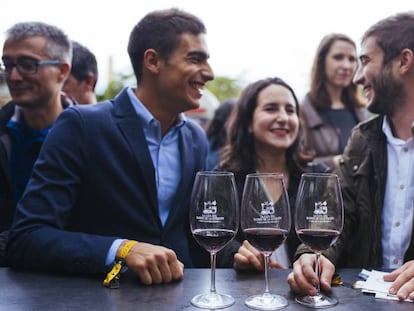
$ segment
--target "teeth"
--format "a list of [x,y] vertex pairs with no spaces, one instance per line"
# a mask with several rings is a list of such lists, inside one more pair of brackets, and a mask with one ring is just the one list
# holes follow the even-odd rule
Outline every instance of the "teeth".
[[202,88],[199,88],[198,91],[200,95],[203,95],[204,91]]

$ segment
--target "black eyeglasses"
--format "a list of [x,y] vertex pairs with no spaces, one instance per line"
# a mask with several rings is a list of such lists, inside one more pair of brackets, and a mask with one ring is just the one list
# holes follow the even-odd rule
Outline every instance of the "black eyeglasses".
[[29,58],[18,58],[15,63],[12,59],[3,58],[0,64],[0,69],[7,74],[11,74],[13,67],[16,67],[17,71],[22,75],[28,75],[33,74],[37,72],[39,66],[55,66],[60,64],[62,62],[59,60],[50,60],[40,61],[35,59]]

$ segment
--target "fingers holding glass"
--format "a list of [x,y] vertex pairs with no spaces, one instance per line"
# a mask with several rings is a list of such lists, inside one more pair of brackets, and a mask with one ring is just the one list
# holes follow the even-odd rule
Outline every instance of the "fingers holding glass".
[[[325,250],[335,243],[341,233],[343,225],[343,207],[342,196],[338,176],[334,174],[302,173],[295,205],[295,229],[299,239],[314,252],[316,257],[315,266],[315,272],[320,280],[320,256],[322,251]],[[306,306],[314,308],[326,308],[336,305],[338,302],[337,298],[327,296],[320,292],[320,282],[318,282],[316,287],[317,293],[314,295],[297,296],[295,300],[299,303]]]

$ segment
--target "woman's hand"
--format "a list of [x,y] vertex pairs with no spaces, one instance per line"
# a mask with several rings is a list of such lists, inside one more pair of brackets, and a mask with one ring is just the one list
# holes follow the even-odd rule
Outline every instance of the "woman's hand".
[[[254,268],[260,271],[264,271],[264,256],[246,240],[244,240],[242,245],[234,256],[234,268],[240,270],[250,269]],[[287,268],[275,260],[270,258],[269,263],[269,267],[276,268],[283,268],[281,269]]]

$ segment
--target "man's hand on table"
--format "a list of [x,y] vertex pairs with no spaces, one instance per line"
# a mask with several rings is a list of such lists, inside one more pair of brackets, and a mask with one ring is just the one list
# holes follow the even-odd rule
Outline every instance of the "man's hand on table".
[[335,267],[332,262],[322,255],[321,254],[319,262],[320,266],[320,281],[315,271],[315,266],[316,258],[315,254],[303,254],[294,262],[293,266],[293,270],[288,276],[287,281],[290,286],[292,291],[300,294],[304,294],[315,295],[317,292],[316,287],[319,282],[321,289],[329,291],[331,288],[331,281],[335,271]]
[[166,283],[182,279],[184,266],[177,258],[174,251],[165,247],[146,243],[139,242],[133,246],[126,256],[126,265],[139,276],[142,283],[148,285],[155,284]]
[[396,295],[401,300],[408,299],[414,300],[414,260],[407,262],[399,268],[384,276],[384,281],[393,282],[390,288],[390,294]]

